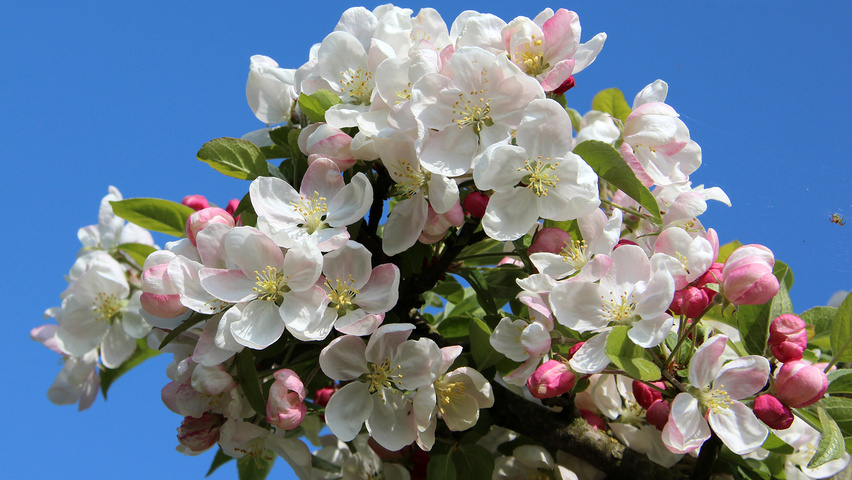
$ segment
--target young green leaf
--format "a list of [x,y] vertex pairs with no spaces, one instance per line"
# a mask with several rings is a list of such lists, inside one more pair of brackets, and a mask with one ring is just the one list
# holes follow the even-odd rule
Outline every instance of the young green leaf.
[[450,454],[441,454],[437,455],[431,456],[427,465],[427,475],[426,480],[456,480],[457,476],[455,466],[452,458]]
[[779,282],[779,290],[775,297],[771,300],[770,305],[769,320],[771,321],[781,315],[786,314],[794,314],[793,307],[786,284],[783,282]]
[[116,248],[139,265],[140,267],[143,266],[147,256],[158,250],[150,245],[135,243],[125,243],[117,246]]
[[582,120],[582,117],[578,111],[572,108],[565,107],[571,121],[574,131],[579,132]]
[[491,480],[494,468],[494,460],[490,452],[483,447],[477,444],[467,444],[462,446],[452,453],[452,459],[454,464],[457,477],[467,480]]
[[808,343],[819,349],[826,351],[830,350],[830,336],[832,323],[837,314],[837,309],[833,307],[821,306],[810,308],[799,316],[807,325],[812,327],[814,335],[810,338]]
[[235,458],[225,454],[220,446],[216,453],[209,469],[205,476],[208,477],[214,473],[219,467],[232,460],[235,460]]
[[609,114],[618,119],[624,122],[632,110],[626,101],[622,92],[617,88],[609,88],[600,92],[593,98],[592,105],[592,109]]
[[311,122],[325,122],[325,112],[332,106],[341,103],[341,99],[333,91],[322,89],[310,95],[300,94],[298,101],[301,109]]
[[246,455],[237,461],[238,476],[239,480],[265,480],[269,474],[275,462],[276,456],[272,455],[268,458],[261,456]]
[[130,222],[150,230],[178,237],[185,236],[187,220],[194,210],[182,204],[166,200],[154,198],[134,198],[110,202],[116,215]]
[[761,447],[771,452],[782,454],[786,455],[794,453],[794,448],[782,440],[770,431],[770,432],[763,444]]
[[770,322],[770,317],[771,301],[761,305],[742,305],[738,307],[737,316],[737,321],[743,344],[748,354],[763,355],[764,350],[767,348],[768,330]]
[[261,388],[260,382],[254,361],[254,357],[251,350],[247,348],[237,354],[237,365],[238,379],[245,395],[253,409],[263,418],[266,414],[266,403]]
[[262,151],[250,141],[234,138],[225,137],[212,140],[204,144],[197,154],[198,160],[208,163],[214,169],[226,175],[243,180],[252,180],[260,176],[265,176],[269,175],[266,159]]
[[638,202],[652,217],[652,221],[658,224],[662,224],[661,214],[655,197],[651,194],[650,190],[641,183],[616,149],[609,144],[598,140],[588,140],[581,143],[574,148],[573,152],[583,158],[590,167],[595,171],[597,175],[610,183]]
[[773,273],[781,284],[785,284],[788,291],[792,288],[794,281],[794,276],[792,271],[790,267],[785,263],[781,261],[776,259],[773,269]]
[[845,362],[852,361],[852,348],[848,348],[850,343],[852,343],[852,294],[849,294],[841,304],[831,325],[830,338],[831,349],[836,361]]
[[471,352],[478,370],[481,371],[503,360],[505,356],[495,350],[490,343],[491,329],[481,320],[472,317],[469,322],[469,331],[471,346]]
[[829,385],[826,393],[831,394],[837,394],[841,393],[848,394],[852,394],[852,369],[839,369],[826,374],[829,381]]
[[105,400],[107,399],[107,392],[112,383],[118,378],[133,368],[137,366],[149,358],[154,357],[162,352],[151,349],[147,346],[146,338],[136,340],[136,349],[129,359],[124,362],[117,369],[110,369],[102,366],[99,375],[99,380],[101,392]]
[[734,240],[721,246],[716,260],[717,263],[724,263],[733,251],[743,245],[740,241]]
[[845,450],[845,443],[840,429],[833,419],[822,407],[818,407],[817,410],[820,422],[823,428],[822,435],[816,452],[808,464],[808,468],[816,468],[830,461],[838,459],[842,457]]
[[608,334],[605,350],[607,355],[616,366],[633,378],[646,381],[655,381],[660,379],[661,375],[661,371],[650,359],[645,349],[635,344],[628,336],[628,330],[632,327],[624,326],[616,326]]

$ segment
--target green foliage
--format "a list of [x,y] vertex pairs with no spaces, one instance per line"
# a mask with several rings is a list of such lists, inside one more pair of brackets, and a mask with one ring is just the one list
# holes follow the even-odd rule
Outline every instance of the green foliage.
[[268,458],[246,455],[237,461],[238,476],[239,480],[263,480],[267,478],[275,462],[276,456],[272,455]]
[[268,169],[265,155],[259,148],[249,141],[233,138],[225,137],[212,140],[203,145],[197,154],[198,160],[208,163],[214,169],[226,175],[243,180],[252,180],[260,176],[268,176]]
[[310,121],[315,123],[320,122],[325,122],[325,112],[332,106],[341,102],[340,96],[328,90],[322,89],[310,95],[300,94],[298,101],[300,108]]
[[776,259],[773,269],[773,273],[779,281],[779,283],[784,284],[788,291],[792,288],[794,281],[794,276],[792,271],[790,267],[785,263],[781,261]]
[[101,367],[99,374],[100,389],[104,399],[107,399],[107,392],[114,381],[124,374],[144,361],[161,353],[161,352],[148,348],[146,338],[136,339],[136,349],[129,359],[124,362],[118,367],[114,369],[110,369],[105,367]]
[[767,438],[763,443],[762,448],[774,453],[782,454],[786,455],[794,453],[794,448],[782,440],[770,431],[770,432]]
[[737,321],[743,344],[748,354],[762,355],[767,346],[768,334],[770,319],[771,301],[761,305],[742,305],[738,307],[737,316]]
[[427,480],[456,480],[457,477],[454,463],[450,454],[440,454],[431,456],[427,466]]
[[447,340],[466,338],[469,334],[470,322],[473,317],[465,316],[453,316],[443,319],[437,326],[437,331]]
[[491,480],[494,468],[494,459],[488,450],[477,444],[467,444],[461,446],[451,454],[457,478],[468,480]]
[[229,456],[224,453],[221,447],[219,447],[216,453],[209,469],[205,476],[208,477],[214,473],[219,467],[235,459]]
[[266,403],[262,390],[251,349],[245,348],[237,354],[236,358],[238,377],[239,383],[249,403],[252,407],[261,417],[265,418],[266,412]]
[[775,297],[770,302],[770,307],[769,316],[770,322],[781,315],[788,314],[794,314],[792,302],[790,298],[788,290],[784,282],[780,282],[779,290]]
[[852,294],[849,293],[838,309],[836,316],[831,324],[830,337],[831,348],[835,361],[846,362],[852,361],[852,349],[847,348],[852,340]]
[[732,241],[720,247],[719,250],[718,256],[716,260],[717,263],[724,263],[733,251],[743,245],[742,243],[737,240]]
[[638,379],[646,381],[655,381],[661,379],[661,371],[657,366],[649,357],[645,349],[635,344],[628,336],[629,326],[616,326],[608,334],[605,350],[608,357],[616,366],[632,377]]
[[655,197],[651,194],[650,190],[641,183],[631,169],[624,161],[620,153],[610,144],[596,140],[588,140],[581,143],[574,148],[573,152],[583,158],[599,176],[638,202],[651,216],[652,221],[661,225],[662,221],[660,211]]
[[154,247],[149,245],[137,243],[125,243],[117,246],[116,248],[125,255],[134,261],[139,267],[143,266],[147,256],[158,250]]
[[492,330],[481,320],[473,318],[469,320],[469,331],[471,347],[471,353],[476,364],[477,370],[481,371],[491,366],[495,365],[507,357],[493,349],[490,343],[490,337]]
[[498,316],[498,306],[494,298],[489,291],[489,285],[484,275],[478,269],[462,269],[458,272],[471,286],[476,293],[478,302],[489,316]]
[[839,369],[826,374],[830,383],[826,392],[827,394],[852,394],[852,369]]
[[837,314],[837,309],[833,307],[819,306],[810,309],[802,313],[800,317],[813,332],[809,331],[809,343],[815,347],[824,350],[830,350],[830,336],[832,323]]
[[178,237],[185,236],[187,220],[194,210],[182,204],[166,200],[154,198],[134,198],[110,202],[114,214],[130,222],[150,230]]
[[432,290],[432,292],[442,297],[451,303],[456,304],[460,302],[464,299],[465,295],[464,287],[452,276],[448,275],[442,280],[438,282]]
[[845,444],[843,436],[837,424],[826,412],[824,408],[818,406],[817,410],[820,422],[823,428],[822,435],[816,452],[808,464],[808,468],[816,468],[830,461],[841,458],[845,450]]
[[609,88],[598,93],[594,98],[592,102],[592,109],[606,113],[608,113],[614,117],[624,122],[632,110],[627,103],[623,94],[619,88]]
[[578,111],[572,108],[566,107],[567,112],[571,121],[574,131],[579,132],[582,120],[582,117]]

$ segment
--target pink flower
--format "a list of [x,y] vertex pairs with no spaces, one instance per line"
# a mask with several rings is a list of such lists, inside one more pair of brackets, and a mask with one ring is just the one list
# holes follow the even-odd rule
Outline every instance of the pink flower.
[[574,387],[576,381],[576,377],[566,364],[555,360],[549,360],[538,367],[531,377],[527,380],[526,385],[532,396],[539,399],[553,398],[568,392]]
[[829,383],[826,374],[819,368],[801,361],[792,361],[784,364],[776,375],[774,389],[777,399],[782,403],[792,408],[801,408],[812,404],[820,400],[826,392]]
[[285,430],[293,430],[301,424],[306,414],[306,408],[304,401],[306,394],[305,387],[296,373],[288,369],[279,369],[272,376],[276,379],[271,386],[266,410],[267,414],[267,421],[272,425]]
[[807,345],[807,334],[804,321],[795,315],[791,314],[784,314],[774,319],[770,325],[769,330],[770,335],[768,341],[772,354],[780,361],[784,363],[801,360],[803,352]]
[[756,417],[762,421],[771,428],[778,430],[784,430],[788,428],[792,425],[794,418],[790,408],[783,404],[774,396],[770,394],[764,394],[755,398],[753,409]]
[[461,227],[464,222],[464,213],[459,202],[457,200],[455,204],[447,213],[439,214],[429,204],[426,222],[418,239],[421,243],[428,244],[432,244],[442,240],[450,227]]
[[199,211],[206,208],[210,207],[208,201],[205,196],[199,195],[189,195],[182,198],[181,204],[189,207],[196,211]]
[[730,255],[725,263],[722,271],[723,291],[728,300],[735,305],[760,305],[770,300],[777,294],[779,287],[779,282],[772,272],[774,264],[774,256],[769,249],[761,245],[752,244],[739,247]]
[[356,161],[350,149],[352,138],[341,130],[324,123],[317,123],[307,127],[301,131],[298,141],[300,150],[308,156],[308,162],[312,163],[319,158],[326,158],[332,161],[343,171],[353,166]]
[[142,275],[142,288],[143,292],[140,297],[140,302],[143,308],[147,313],[163,318],[175,318],[185,313],[188,309],[180,302],[180,293],[168,274],[169,263],[161,263],[145,269]]
[[234,217],[226,211],[216,207],[209,207],[194,213],[187,219],[186,232],[189,239],[192,245],[196,245],[196,237],[199,232],[209,225],[215,223],[219,223],[227,225],[232,228],[235,226]]
[[528,254],[543,252],[558,254],[568,245],[571,245],[572,240],[569,233],[559,228],[553,227],[545,227],[536,234],[533,241],[528,250]]

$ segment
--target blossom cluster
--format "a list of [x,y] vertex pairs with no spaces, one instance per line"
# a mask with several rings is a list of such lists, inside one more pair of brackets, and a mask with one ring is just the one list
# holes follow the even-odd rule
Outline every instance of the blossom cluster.
[[[178,450],[192,456],[217,446],[225,456],[266,464],[283,457],[300,478],[427,478],[442,478],[431,461],[464,477],[466,464],[488,465],[470,478],[594,478],[596,469],[553,444],[534,445],[544,427],[531,418],[526,432],[502,429],[495,389],[507,390],[515,402],[533,402],[544,412],[576,417],[665,468],[703,456],[732,467],[716,443],[734,455],[762,460],[784,454],[786,477],[823,478],[850,462],[824,400],[843,402],[845,368],[831,374],[841,380],[832,392],[825,372],[849,358],[830,325],[839,309],[794,315],[787,291],[793,283],[767,246],[720,244],[718,233],[698,220],[710,200],[731,205],[721,188],[693,184],[689,177],[701,166],[701,150],[668,100],[668,84],[656,79],[627,102],[618,89],[603,90],[585,116],[567,106],[576,76],[595,61],[607,37],[602,32],[582,43],[579,15],[563,8],[505,21],[493,15],[467,10],[448,25],[436,11],[383,6],[350,8],[299,69],[286,69],[262,54],[251,57],[246,94],[251,111],[267,126],[238,138],[213,139],[197,156],[222,173],[249,181],[247,196],[220,209],[198,194],[176,202],[123,199],[115,189],[102,201],[98,224],[79,231],[84,247],[69,276],[61,307],[47,311],[58,323],[33,329],[33,337],[66,357],[65,366],[48,394],[55,403],[93,404],[99,378],[131,359],[164,352],[174,355],[161,396],[166,407],[184,418],[178,429]],[[159,250],[146,230],[122,218],[180,237]]]

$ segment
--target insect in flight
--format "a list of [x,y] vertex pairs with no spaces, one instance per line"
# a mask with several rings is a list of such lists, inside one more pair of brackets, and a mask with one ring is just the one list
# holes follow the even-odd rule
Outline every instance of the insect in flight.
[[830,217],[830,222],[833,223],[843,226],[846,222],[844,217],[841,214],[837,213],[832,213]]

